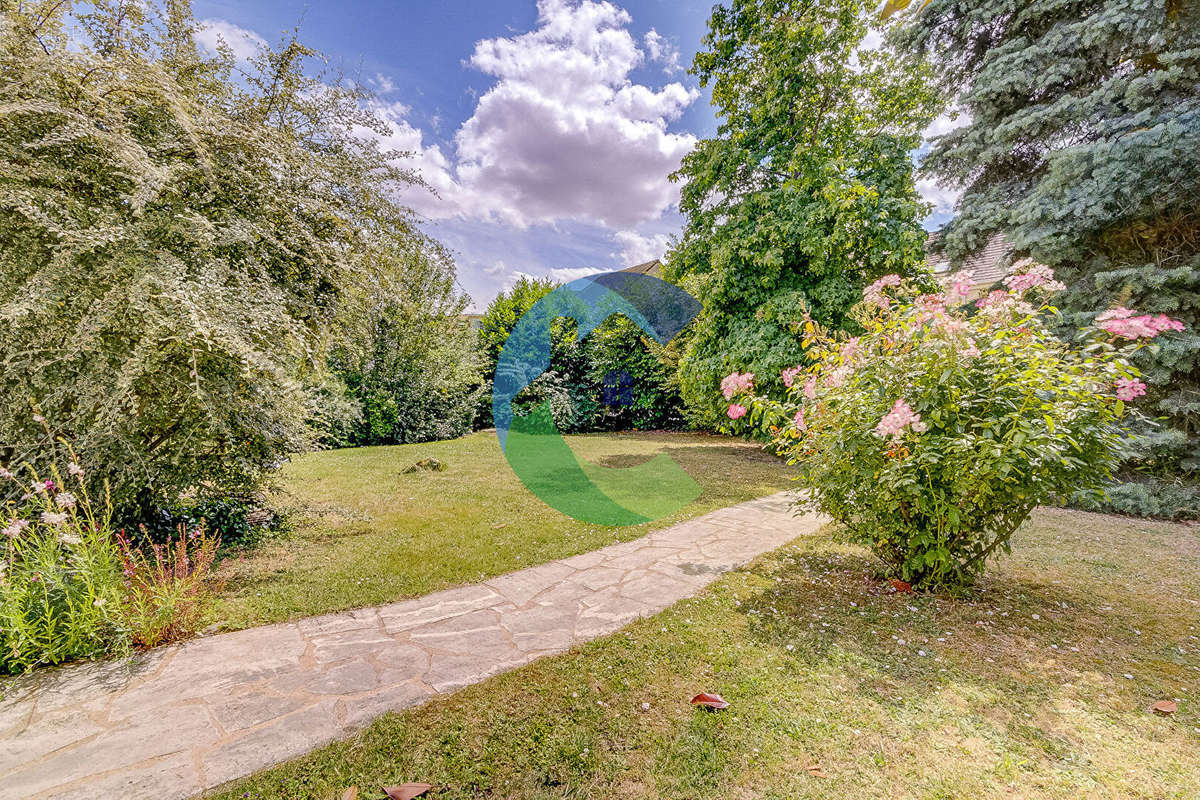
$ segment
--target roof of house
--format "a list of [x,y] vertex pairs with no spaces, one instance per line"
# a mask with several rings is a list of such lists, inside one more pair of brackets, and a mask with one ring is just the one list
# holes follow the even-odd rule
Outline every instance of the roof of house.
[[658,277],[662,270],[662,265],[659,259],[655,259],[623,269],[622,272],[642,274]]
[[958,263],[952,263],[941,249],[942,234],[933,232],[926,241],[927,259],[935,275],[950,273],[968,272],[972,275],[971,285],[978,287],[989,286],[1001,280],[1009,271],[1013,248],[1002,233],[994,234],[989,240],[987,245]]

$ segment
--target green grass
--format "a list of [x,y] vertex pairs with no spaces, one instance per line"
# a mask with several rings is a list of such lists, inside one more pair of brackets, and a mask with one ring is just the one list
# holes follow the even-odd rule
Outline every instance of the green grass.
[[[727,575],[698,597],[560,657],[543,660],[404,713],[385,716],[361,734],[227,788],[219,798],[337,798],[353,783],[363,798],[380,798],[379,785],[409,780],[431,781],[435,798],[747,798],[1063,798],[1196,798],[1200,790],[1200,528],[1043,508],[1016,537],[1014,555],[994,565],[977,594],[961,599],[891,594],[870,578],[873,564],[859,548],[838,544],[825,531],[760,559],[744,571]],[[688,707],[688,697],[701,690],[717,691],[733,704],[727,712],[707,713]],[[1153,715],[1149,706],[1164,698],[1179,698],[1179,712],[1169,719]]]
[[[265,543],[222,564],[218,575],[226,580],[223,596],[211,611],[208,622],[229,630],[338,610],[385,603],[483,579],[645,535],[649,530],[790,487],[786,465],[750,443],[702,434],[638,433],[569,436],[570,446],[585,460],[606,467],[633,466],[661,453],[671,456],[703,489],[701,496],[678,512],[655,522],[625,527],[593,525],[572,520],[541,502],[521,484],[508,466],[492,433],[479,433],[456,440],[414,445],[336,450],[299,456],[282,471],[282,491],[273,501],[294,520],[288,537]],[[404,468],[423,458],[435,458],[448,464],[447,471],[401,474]]]

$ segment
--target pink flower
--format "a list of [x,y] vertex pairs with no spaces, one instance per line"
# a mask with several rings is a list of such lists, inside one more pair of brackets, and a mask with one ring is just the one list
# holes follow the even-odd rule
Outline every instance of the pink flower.
[[837,388],[843,386],[853,369],[847,364],[843,364],[830,372],[826,377],[826,385],[832,388]]
[[863,297],[864,301],[885,310],[890,307],[890,300],[885,296],[883,292],[886,287],[893,287],[901,285],[902,280],[899,275],[891,274],[882,277],[874,282],[864,289]]
[[1129,378],[1121,378],[1116,381],[1117,397],[1123,401],[1131,401],[1146,394],[1146,384],[1137,379]]
[[732,420],[736,420],[746,415],[747,411],[746,407],[739,404],[731,404],[728,409],[727,412],[728,417]]
[[782,380],[786,388],[791,388],[798,374],[802,372],[802,367],[798,366],[783,369],[781,373]]
[[1128,339],[1153,338],[1165,331],[1181,331],[1185,328],[1181,321],[1169,318],[1165,314],[1133,316],[1135,312],[1122,306],[1100,314],[1096,319],[1096,326],[1113,335]]
[[977,300],[975,304],[977,308],[981,309],[996,308],[1009,300],[1010,296],[1008,292],[1001,290],[993,290],[987,295]]
[[840,353],[844,361],[849,362],[857,355],[860,349],[860,337],[855,336],[849,339],[841,346]]
[[963,271],[956,274],[950,281],[946,289],[944,301],[947,306],[955,306],[960,305],[965,302],[970,295],[972,288],[972,283],[973,277],[972,273]]
[[890,437],[898,438],[905,428],[911,425],[916,432],[923,432],[926,428],[919,415],[902,399],[898,399],[892,408],[880,421],[874,430],[875,434],[882,438]]
[[817,378],[814,376],[810,376],[806,381],[803,388],[803,393],[809,400],[816,399],[817,393]]
[[[1045,265],[1032,262],[1027,259],[1014,265],[1013,273],[1004,279],[1003,283],[1013,292],[1019,295],[1033,288],[1039,287],[1047,291],[1060,291],[1066,288],[1064,284],[1054,279],[1052,269]],[[1023,267],[1024,271],[1018,271]]]
[[796,412],[793,420],[794,426],[798,431],[802,431],[806,430],[806,426],[803,407]]
[[748,372],[743,374],[734,371],[724,378],[721,383],[721,386],[724,397],[728,400],[732,398],[735,394],[743,392],[749,392],[753,390],[753,373]]

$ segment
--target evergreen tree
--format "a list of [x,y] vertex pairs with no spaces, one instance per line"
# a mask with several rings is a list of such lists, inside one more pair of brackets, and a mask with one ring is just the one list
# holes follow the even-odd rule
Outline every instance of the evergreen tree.
[[1061,299],[1067,329],[1076,329],[1104,309],[1120,305],[1183,319],[1188,330],[1144,351],[1142,366],[1153,386],[1142,408],[1153,415],[1166,415],[1169,424],[1139,439],[1142,464],[1158,470],[1195,470],[1200,462],[1200,121],[1200,4],[1187,0],[935,0],[909,14],[898,38],[911,52],[931,58],[941,84],[969,123],[937,139],[921,167],[927,174],[964,189],[956,218],[947,226],[945,243],[952,261],[982,246],[993,232],[1004,232],[1020,254],[1050,265],[1070,288]]
[[681,209],[688,219],[682,239],[669,257],[668,272],[704,303],[680,363],[681,388],[695,422],[709,427],[725,423],[719,379],[735,367],[752,370],[765,388],[779,383],[781,370],[804,361],[796,331],[806,311],[823,324],[841,328],[865,284],[886,273],[914,274],[923,260],[924,235],[919,224],[927,209],[915,191],[910,156],[936,105],[922,64],[884,49],[863,49],[864,38],[878,23],[872,3],[850,0],[815,3],[792,0],[735,0],[714,8],[703,47],[690,69],[703,86],[712,86],[712,100],[720,120],[717,136],[700,142],[672,178],[683,181]]

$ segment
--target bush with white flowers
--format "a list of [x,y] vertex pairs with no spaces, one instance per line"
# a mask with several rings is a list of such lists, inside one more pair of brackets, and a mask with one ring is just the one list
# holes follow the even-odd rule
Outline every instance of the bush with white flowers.
[[1178,321],[1119,308],[1105,313],[1071,345],[1055,337],[1043,319],[1054,312],[1047,299],[1062,287],[1045,266],[1026,263],[1004,281],[1006,286],[968,305],[969,279],[961,276],[938,293],[923,293],[897,276],[886,276],[867,288],[855,316],[864,333],[858,336],[833,335],[807,321],[802,340],[811,363],[784,370],[785,397],[757,396],[752,375],[735,373],[722,384],[731,417],[761,427],[796,468],[807,493],[802,503],[839,521],[853,540],[866,544],[888,565],[889,575],[924,588],[952,588],[971,582],[991,555],[1009,550],[1010,537],[1038,503],[1077,491],[1099,490],[1117,464],[1121,421],[1129,413],[1124,405],[1146,391],[1129,356],[1160,333],[1182,329]]

